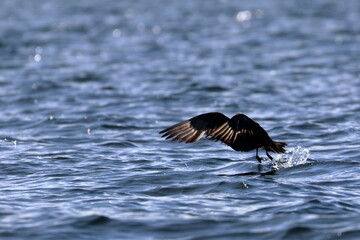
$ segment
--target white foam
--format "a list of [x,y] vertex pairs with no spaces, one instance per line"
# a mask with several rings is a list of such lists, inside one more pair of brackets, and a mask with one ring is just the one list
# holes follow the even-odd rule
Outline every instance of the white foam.
[[272,162],[272,168],[278,170],[276,169],[286,168],[306,163],[307,160],[309,156],[309,150],[300,146],[297,146],[297,147],[289,149],[284,153],[281,155],[277,155],[277,156]]

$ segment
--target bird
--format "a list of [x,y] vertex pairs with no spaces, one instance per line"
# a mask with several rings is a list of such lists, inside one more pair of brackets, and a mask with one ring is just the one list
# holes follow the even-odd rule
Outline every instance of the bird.
[[242,113],[237,113],[231,119],[219,112],[209,112],[194,117],[171,126],[159,132],[159,134],[163,134],[161,137],[175,141],[189,143],[197,142],[200,139],[205,135],[208,139],[221,142],[231,147],[233,150],[241,152],[247,152],[256,149],[256,159],[261,163],[262,159],[258,156],[258,149],[264,149],[270,161],[274,158],[267,152],[283,153],[287,150],[283,149],[288,143],[273,141],[265,130],[254,120]]

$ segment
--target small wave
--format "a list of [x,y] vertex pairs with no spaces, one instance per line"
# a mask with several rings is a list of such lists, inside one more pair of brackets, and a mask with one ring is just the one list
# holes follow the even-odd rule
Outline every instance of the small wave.
[[101,79],[100,75],[97,74],[92,72],[85,72],[77,75],[73,76],[69,79],[70,81],[82,83],[87,82],[97,81]]
[[307,160],[309,156],[309,150],[300,146],[297,146],[297,147],[289,149],[283,154],[278,156],[272,161],[271,166],[275,170],[283,168],[288,168],[293,166],[300,165],[306,163]]
[[112,147],[137,147],[137,145],[131,142],[127,141],[122,141],[124,142],[108,142],[101,144],[101,146]]
[[89,216],[85,216],[78,219],[75,223],[76,226],[79,227],[86,227],[94,225],[101,225],[106,224],[114,220],[106,216],[100,215],[91,215]]

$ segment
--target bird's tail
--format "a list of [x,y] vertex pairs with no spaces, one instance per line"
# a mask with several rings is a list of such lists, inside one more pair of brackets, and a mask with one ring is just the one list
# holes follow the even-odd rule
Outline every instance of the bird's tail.
[[270,145],[265,147],[265,150],[277,153],[284,153],[286,151],[284,147],[287,146],[287,143],[283,142],[277,142],[273,141]]

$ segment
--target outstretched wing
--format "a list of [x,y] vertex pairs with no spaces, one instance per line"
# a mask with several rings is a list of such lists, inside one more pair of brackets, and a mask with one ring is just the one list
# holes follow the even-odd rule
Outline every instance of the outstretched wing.
[[172,139],[172,141],[177,141],[181,142],[190,143],[198,141],[205,133],[207,136],[212,135],[212,132],[216,130],[221,126],[223,126],[230,119],[223,114],[216,112],[210,112],[212,113],[207,113],[199,115],[188,120],[181,122],[166,129],[160,132],[160,134],[163,134],[162,137],[166,137],[166,139]]
[[235,150],[240,151],[248,151],[260,147],[269,140],[272,141],[265,130],[256,122],[250,118],[243,114],[236,114],[228,121],[222,124],[221,126],[211,133],[211,140],[220,141],[230,146]]

